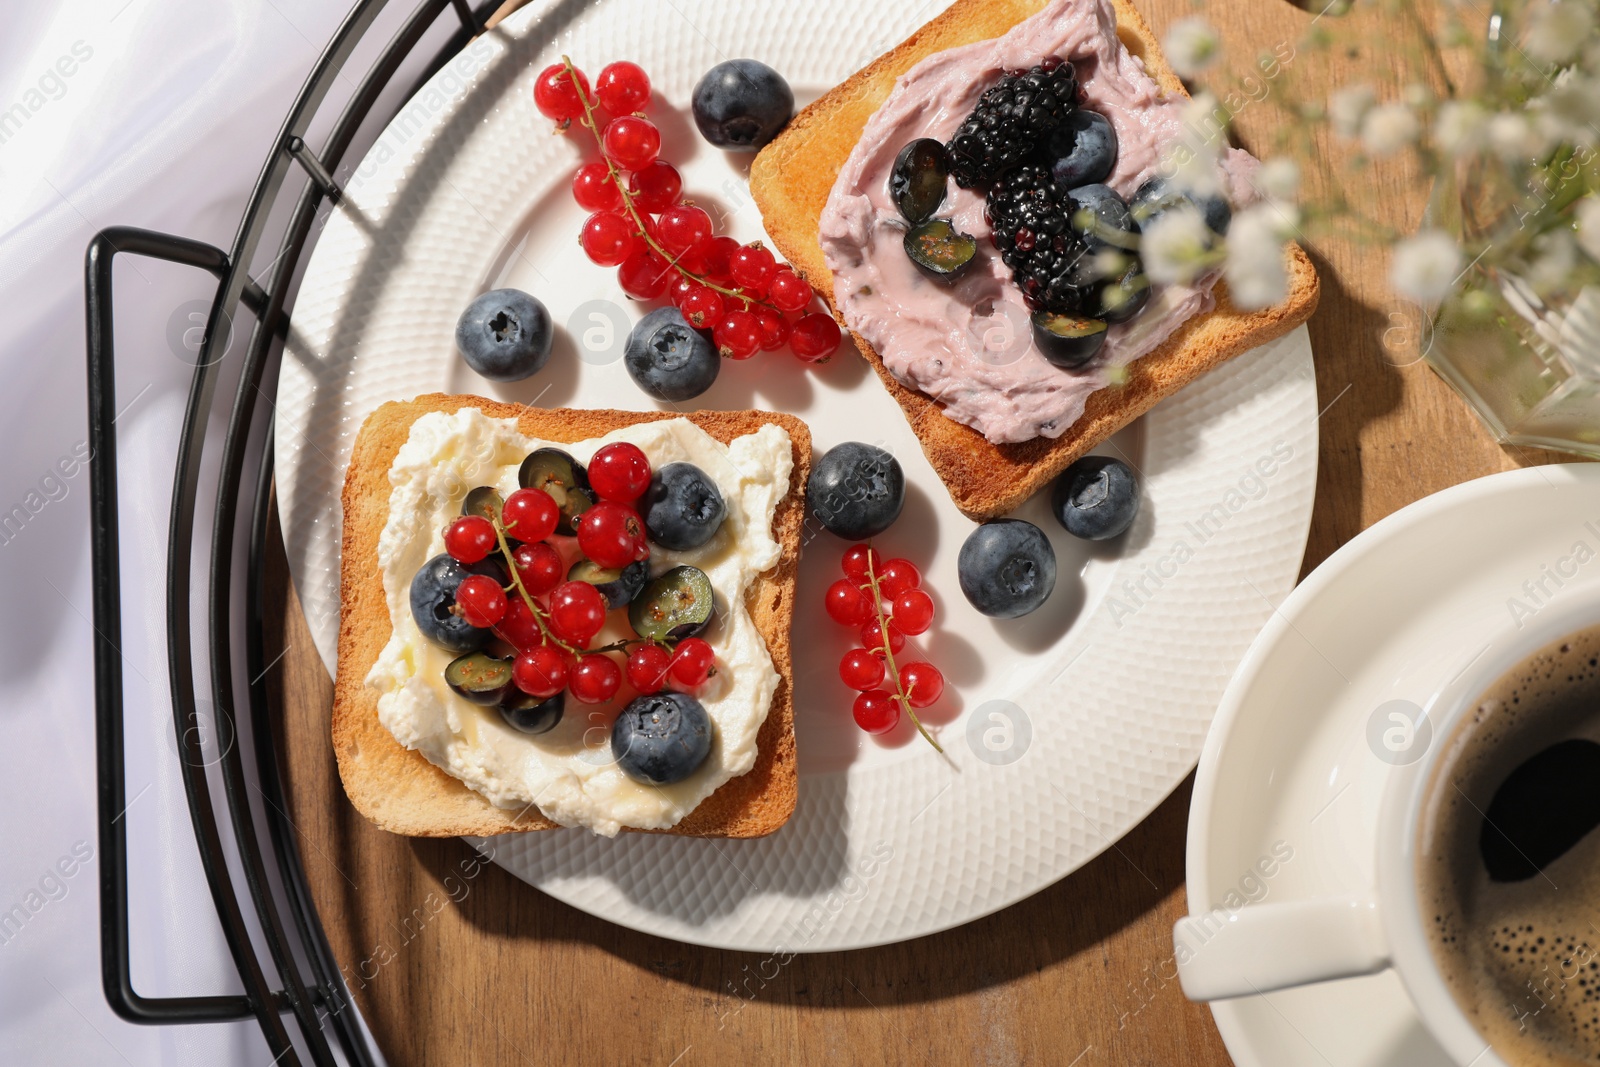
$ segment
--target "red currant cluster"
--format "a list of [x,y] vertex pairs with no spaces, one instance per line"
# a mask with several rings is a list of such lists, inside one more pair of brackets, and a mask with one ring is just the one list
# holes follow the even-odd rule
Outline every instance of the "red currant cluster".
[[[904,650],[907,635],[921,635],[931,626],[936,609],[930,596],[920,588],[921,574],[912,562],[897,557],[884,562],[870,545],[856,544],[847,549],[841,562],[846,577],[833,583],[826,592],[826,611],[837,624],[859,628],[862,647],[850,649],[840,662],[839,673],[844,684],[859,692],[852,709],[857,724],[869,733],[880,734],[895,728],[903,711],[936,750],[943,750],[924,728],[913,709],[929,707],[941,697],[945,684],[942,674],[931,662],[917,661],[896,665],[895,657]],[[886,679],[892,684],[892,691],[883,687]]]
[[[580,556],[604,568],[622,568],[649,558],[651,549],[645,526],[634,506],[650,484],[652,473],[648,459],[637,446],[622,441],[599,448],[588,467],[589,485],[599,499],[578,518],[575,538],[556,537],[561,508],[542,488],[520,488],[503,501],[498,521],[475,514],[455,519],[444,531],[445,551],[462,564],[478,564],[498,551],[508,571],[509,585],[482,573],[463,579],[455,594],[455,609],[470,626],[489,629],[516,650],[511,679],[521,691],[542,700],[567,689],[578,702],[597,705],[616,697],[624,679],[640,694],[653,694],[669,684],[688,693],[698,689],[714,671],[714,651],[706,641],[692,636],[669,646],[639,638],[588,648],[607,620],[608,602],[592,583],[563,578]],[[627,653],[625,668],[607,653]]]
[[568,129],[574,119],[594,136],[602,158],[579,167],[571,182],[574,200],[591,213],[580,233],[580,247],[595,264],[617,267],[620,286],[631,297],[645,302],[667,296],[693,327],[710,330],[713,342],[724,357],[740,360],[788,346],[802,362],[822,362],[831,357],[841,341],[841,331],[829,313],[811,310],[814,295],[808,282],[759,243],[741,245],[731,237],[715,235],[711,216],[703,209],[681,199],[682,179],[675,167],[660,158],[661,134],[653,122],[639,114],[651,98],[650,81],[644,69],[626,60],[603,67],[591,92],[588,78],[565,58],[540,73],[533,94],[539,111]]

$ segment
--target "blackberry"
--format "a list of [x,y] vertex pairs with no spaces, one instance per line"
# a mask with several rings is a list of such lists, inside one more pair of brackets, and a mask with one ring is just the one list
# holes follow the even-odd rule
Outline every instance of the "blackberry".
[[1036,158],[1012,170],[994,182],[987,196],[986,215],[992,228],[992,239],[1031,310],[1068,314],[1081,314],[1089,298],[1093,279],[1087,245],[1071,225],[1072,206],[1067,194],[1056,189],[1049,164]]
[[1026,71],[1008,73],[984,93],[974,111],[962,122],[948,144],[951,173],[962,188],[977,188],[987,186],[1009,168],[1021,163],[1055,131],[1075,108],[1077,86],[1073,65],[1055,56]]

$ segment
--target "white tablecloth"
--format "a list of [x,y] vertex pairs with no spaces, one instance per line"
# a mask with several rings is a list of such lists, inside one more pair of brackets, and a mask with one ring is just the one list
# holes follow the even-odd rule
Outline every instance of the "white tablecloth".
[[[0,843],[0,1061],[8,1064],[268,1064],[271,1058],[254,1023],[156,1028],[133,1026],[113,1016],[101,994],[88,541],[83,265],[86,242],[101,227],[122,223],[185,235],[227,248],[270,141],[312,63],[344,14],[345,0],[13,0],[0,5],[0,357],[5,363],[0,405],[6,452],[0,464],[0,577],[4,590],[4,640],[0,642]],[[163,625],[165,530],[177,435],[191,368],[181,359],[184,334],[213,289],[209,277],[191,269],[123,256],[116,267],[119,420],[128,786],[135,988],[149,996],[239,991],[199,866],[180,787],[167,693]],[[391,28],[402,14],[398,2],[382,21]]]

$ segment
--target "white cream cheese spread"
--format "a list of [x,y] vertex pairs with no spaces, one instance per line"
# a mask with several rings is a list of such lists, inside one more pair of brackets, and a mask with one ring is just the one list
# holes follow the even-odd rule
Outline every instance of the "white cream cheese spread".
[[[790,437],[772,424],[724,445],[683,418],[637,424],[582,443],[549,443],[520,433],[515,420],[489,418],[477,408],[465,407],[454,413],[432,412],[415,421],[390,470],[389,514],[377,550],[393,633],[365,681],[378,692],[379,719],[395,738],[503,809],[533,807],[555,822],[613,836],[623,828],[658,829],[673,826],[722,784],[753,767],[758,735],[779,680],[764,642],[744,603],[748,585],[778,563],[782,548],[771,535],[775,509],[788,491],[792,465]],[[586,706],[568,698],[562,722],[546,734],[526,735],[507,725],[496,708],[477,706],[449,689],[442,673],[455,654],[430,643],[419,631],[409,608],[409,586],[420,565],[444,550],[442,530],[458,514],[467,491],[488,484],[506,495],[518,489],[517,472],[522,459],[535,448],[554,444],[585,463],[602,444],[627,440],[642,449],[655,469],[674,461],[690,462],[707,473],[725,498],[728,514],[716,537],[698,549],[678,553],[653,545],[651,575],[685,563],[705,571],[714,589],[716,614],[703,636],[716,652],[716,672],[696,695],[715,726],[711,752],[703,765],[685,781],[665,787],[640,783],[626,776],[612,760],[609,743],[612,721],[632,690],[607,705]],[[615,611],[595,641],[596,646],[630,634],[623,611]]]
[[[913,139],[925,137],[947,142],[986,91],[1007,71],[1030,68],[1053,55],[1073,62],[1084,107],[1106,116],[1116,131],[1119,155],[1106,183],[1125,199],[1159,171],[1162,149],[1183,138],[1183,98],[1169,98],[1117,37],[1111,0],[1052,0],[1040,11],[1002,36],[930,55],[905,73],[870,121],[838,176],[820,221],[820,241],[833,276],[836,303],[849,327],[872,345],[895,378],[943,403],[944,414],[1000,443],[1059,437],[1081,416],[1087,396],[1109,383],[1115,369],[1155,349],[1186,320],[1213,307],[1214,272],[1188,285],[1156,286],[1145,310],[1128,322],[1111,327],[1096,362],[1081,370],[1065,370],[1048,363],[1032,345],[1028,308],[990,239],[983,194],[948,183],[946,200],[937,213],[979,241],[978,260],[951,284],[928,279],[904,254],[904,227],[887,186],[897,154]],[[1223,148],[1220,163],[1223,186],[1237,205],[1253,196],[1247,179],[1257,162],[1241,149]]]

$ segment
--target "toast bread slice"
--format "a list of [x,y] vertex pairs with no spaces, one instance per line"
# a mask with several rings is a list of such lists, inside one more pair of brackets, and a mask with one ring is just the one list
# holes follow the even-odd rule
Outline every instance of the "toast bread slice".
[[[408,402],[386,402],[366,419],[356,439],[342,493],[341,613],[331,734],[340,776],[354,807],[380,828],[411,837],[481,836],[557,828],[532,806],[520,811],[499,808],[419,753],[402,747],[378,719],[377,694],[363,682],[393,632],[376,550],[388,516],[390,467],[416,420],[424,414],[475,406],[492,418],[516,418],[522,433],[554,442],[577,442],[637,423],[677,417],[674,413],[532,408],[469,396],[429,394]],[[768,715],[757,734],[757,760],[751,770],[726,782],[672,828],[652,832],[705,837],[759,837],[782,827],[794,810],[798,787],[793,714],[793,670],[790,635],[811,443],[808,427],[794,416],[756,411],[706,411],[684,416],[722,444],[775,423],[789,433],[794,465],[789,490],[775,510],[773,536],[783,548],[778,566],[754,579],[746,593],[746,606],[764,640],[779,679]]]
[[[1306,320],[1316,308],[1320,288],[1314,268],[1303,250],[1292,244],[1287,248],[1288,297],[1276,307],[1246,312],[1232,306],[1224,281],[1216,283],[1214,310],[1192,318],[1152,352],[1128,365],[1126,381],[1091,393],[1081,417],[1059,437],[996,445],[972,428],[944,416],[939,403],[899,382],[864,338],[849,334],[904,412],[933,467],[963,514],[980,522],[1012,510],[1083,454],[1203,373],[1244,352],[1280,336]],[[856,145],[867,122],[888,97],[898,78],[930,54],[1002,35],[1043,8],[1047,0],[957,0],[946,11],[799,113],[782,133],[759,153],[751,167],[750,188],[771,238],[788,262],[818,290],[838,318],[831,275],[819,239],[819,220],[841,168]],[[1188,97],[1183,85],[1162,54],[1156,36],[1128,0],[1113,0],[1119,38],[1168,96]]]

